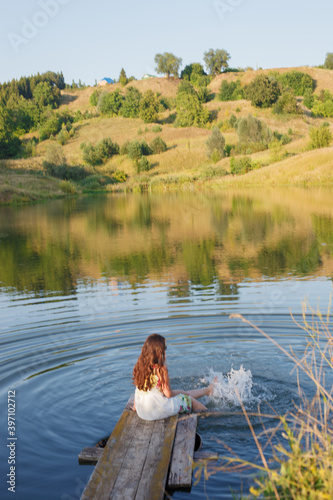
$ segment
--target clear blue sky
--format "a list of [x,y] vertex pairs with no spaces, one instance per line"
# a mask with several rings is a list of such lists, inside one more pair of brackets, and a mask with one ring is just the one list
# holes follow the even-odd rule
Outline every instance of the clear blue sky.
[[118,78],[121,68],[125,68],[127,75],[139,78],[145,73],[155,72],[154,55],[160,52],[171,52],[183,59],[183,67],[190,62],[203,62],[203,55],[206,50],[219,48],[227,50],[231,56],[229,63],[232,67],[247,66],[268,68],[323,64],[327,52],[333,52],[333,38],[332,34],[333,0],[166,0],[162,2],[152,0],[2,0],[0,8],[0,82],[49,70],[63,72],[67,83],[78,80],[90,85],[104,77]]

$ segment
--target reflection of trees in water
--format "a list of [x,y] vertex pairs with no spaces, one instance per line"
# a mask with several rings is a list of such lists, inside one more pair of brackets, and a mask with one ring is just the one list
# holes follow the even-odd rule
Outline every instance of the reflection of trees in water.
[[60,294],[69,295],[74,294],[78,277],[78,260],[79,254],[68,246],[60,246],[52,244],[48,245],[43,252],[37,251],[34,247],[31,240],[31,236],[12,234],[9,235],[1,241],[0,250],[0,281],[4,287],[14,288],[19,292],[34,292],[39,296],[46,296],[55,291]]
[[190,297],[195,286],[212,287],[219,296],[237,295],[238,291],[235,281],[241,281],[244,277],[281,276],[292,274],[300,276],[314,275],[333,254],[333,217],[313,211],[306,217],[301,210],[292,212],[276,202],[268,206],[261,200],[249,196],[191,197],[187,194],[185,200],[180,196],[132,196],[98,197],[67,200],[60,205],[53,204],[36,207],[27,212],[23,210],[7,210],[6,217],[0,220],[0,281],[3,287],[14,288],[20,292],[32,291],[39,295],[57,292],[65,295],[74,293],[79,279],[94,279],[104,276],[128,281],[133,287],[149,279],[160,280],[169,283],[169,297]]

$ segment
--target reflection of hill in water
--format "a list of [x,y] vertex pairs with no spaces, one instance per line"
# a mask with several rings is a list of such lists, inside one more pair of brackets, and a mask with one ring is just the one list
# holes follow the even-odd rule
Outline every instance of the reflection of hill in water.
[[264,277],[315,276],[331,276],[333,268],[332,260],[333,246],[333,221],[332,190],[286,190],[247,190],[234,192],[178,193],[89,197],[55,202],[22,209],[5,208],[1,211],[0,232],[0,279],[2,286],[46,295],[51,292],[74,293],[79,280],[95,280],[102,276],[128,281],[134,285],[148,278],[170,282],[170,295],[187,296],[192,285],[208,286],[218,280],[221,295],[237,295],[237,284],[247,278],[261,281]]

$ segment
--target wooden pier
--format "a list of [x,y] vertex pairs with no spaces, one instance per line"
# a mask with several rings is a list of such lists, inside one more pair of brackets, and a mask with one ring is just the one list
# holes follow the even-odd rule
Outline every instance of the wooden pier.
[[[197,423],[197,414],[177,415],[163,420],[149,421],[142,420],[127,405],[107,442],[105,448],[86,448],[79,454],[79,463],[97,464],[82,495],[80,500],[163,500],[166,490],[184,489],[190,489],[192,482],[192,463],[194,456],[194,451]],[[202,455],[201,459],[216,459],[218,456]]]

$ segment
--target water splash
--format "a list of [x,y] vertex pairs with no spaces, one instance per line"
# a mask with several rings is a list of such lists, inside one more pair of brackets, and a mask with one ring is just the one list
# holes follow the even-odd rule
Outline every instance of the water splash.
[[255,398],[252,393],[253,384],[251,371],[245,369],[242,364],[239,370],[231,368],[230,372],[225,376],[221,372],[216,372],[212,369],[209,370],[209,382],[211,383],[216,376],[217,380],[214,384],[215,385],[213,395],[210,397],[214,400],[214,404],[222,402],[230,404],[233,406],[240,406],[240,402],[247,403],[254,402]]

